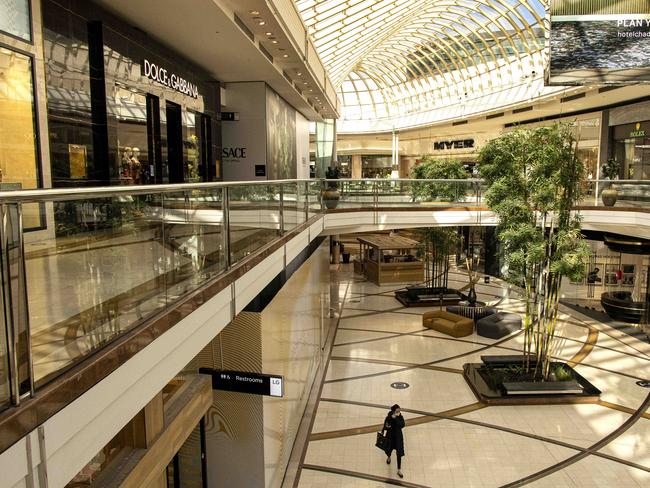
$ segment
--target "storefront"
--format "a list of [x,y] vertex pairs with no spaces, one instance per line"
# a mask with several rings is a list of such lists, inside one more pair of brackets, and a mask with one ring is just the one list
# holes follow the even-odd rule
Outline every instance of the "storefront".
[[613,128],[613,157],[621,164],[621,171],[620,178],[627,179],[638,179],[643,180],[650,179],[650,121],[640,122],[618,125]]
[[[7,0],[2,3],[0,18],[0,191],[5,191],[37,188],[42,186],[42,178],[39,152],[38,127],[36,112],[35,65],[38,38],[34,36],[31,24],[31,6],[29,0]],[[26,229],[42,227],[42,207],[30,204],[23,207],[23,222]]]
[[53,186],[126,185],[212,181],[220,178],[221,132],[219,118],[219,82],[154,41],[90,2],[43,0],[43,38],[47,92],[51,166]]
[[593,113],[570,117],[566,117],[528,124],[512,124],[505,128],[506,132],[515,130],[519,128],[524,128],[528,129],[540,127],[546,127],[558,123],[570,125],[574,136],[577,142],[577,156],[584,164],[587,180],[597,179],[598,171],[602,117],[602,112],[595,112]]
[[361,155],[361,176],[363,179],[374,178],[390,178],[392,171],[392,159],[390,155]]

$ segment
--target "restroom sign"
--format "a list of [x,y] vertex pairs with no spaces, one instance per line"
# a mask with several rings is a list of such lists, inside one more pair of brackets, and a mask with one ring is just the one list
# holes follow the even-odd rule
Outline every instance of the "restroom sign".
[[283,376],[224,370],[217,370],[209,368],[200,368],[198,373],[211,375],[212,379],[212,386],[213,390],[229,391],[269,396],[278,397],[282,397],[284,394],[283,386],[284,386]]

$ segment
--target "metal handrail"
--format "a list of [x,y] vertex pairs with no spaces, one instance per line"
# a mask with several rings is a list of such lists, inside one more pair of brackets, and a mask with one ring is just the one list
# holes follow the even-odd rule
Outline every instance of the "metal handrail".
[[379,183],[399,182],[420,183],[451,183],[455,182],[476,183],[483,183],[485,180],[473,179],[374,179],[295,179],[252,181],[171,184],[153,185],[109,186],[82,188],[59,188],[24,190],[0,191],[0,203],[10,203],[64,200],[77,197],[81,199],[96,198],[106,198],[124,195],[134,195],[158,193],[169,193],[183,191],[216,189],[228,187],[282,185],[294,183],[309,182],[313,183],[318,182],[324,183],[329,182],[356,182]]

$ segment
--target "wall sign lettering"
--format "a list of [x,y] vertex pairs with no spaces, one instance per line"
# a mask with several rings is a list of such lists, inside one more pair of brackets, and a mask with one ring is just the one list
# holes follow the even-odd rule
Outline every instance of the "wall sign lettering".
[[148,78],[183,94],[194,98],[198,98],[198,86],[186,80],[182,77],[144,58],[142,67],[144,76]]
[[222,155],[224,159],[234,158],[235,159],[246,159],[246,147],[224,147],[222,150]]
[[467,149],[474,148],[475,139],[466,139],[464,140],[440,141],[433,142],[433,149],[436,150]]
[[212,375],[212,386],[213,390],[220,390],[254,394],[278,397],[282,397],[284,393],[283,388],[283,377],[278,375],[272,375],[234,371],[217,370],[209,368],[200,368],[198,373]]

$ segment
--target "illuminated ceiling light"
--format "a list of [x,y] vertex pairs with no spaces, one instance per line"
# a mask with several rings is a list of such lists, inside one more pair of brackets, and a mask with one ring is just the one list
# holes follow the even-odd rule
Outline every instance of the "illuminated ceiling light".
[[297,72],[298,77],[299,76],[302,76],[302,73],[301,72]]
[[283,57],[283,58],[287,58],[290,56],[288,54],[284,54]]
[[264,21],[260,21],[259,20],[258,25],[262,26],[266,24],[266,22]]
[[248,12],[252,15],[259,15],[260,12],[256,10],[252,10]]
[[277,44],[279,42],[276,40],[272,40],[273,45],[274,44]]
[[268,36],[272,36],[274,34],[271,32],[266,32],[265,34]]

